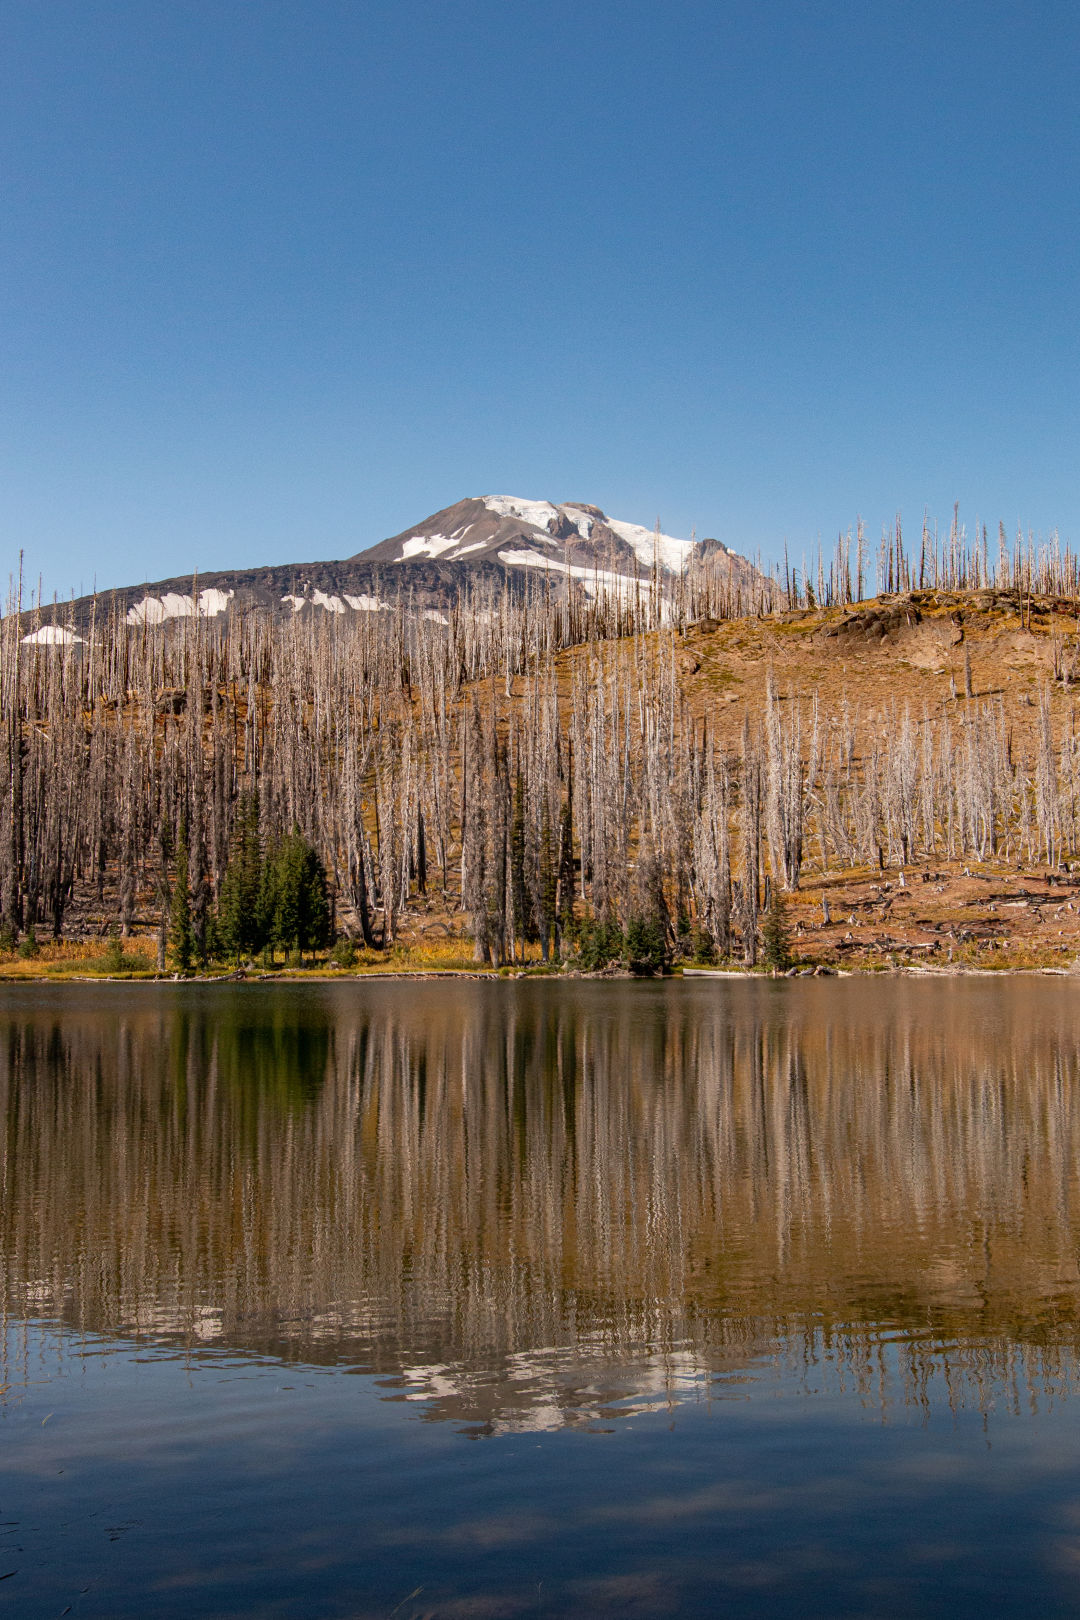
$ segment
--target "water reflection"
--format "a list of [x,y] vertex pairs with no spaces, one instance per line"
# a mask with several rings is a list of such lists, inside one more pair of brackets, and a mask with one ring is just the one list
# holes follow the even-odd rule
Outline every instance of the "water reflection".
[[784,1358],[812,1388],[845,1385],[872,1403],[1015,1404],[1059,1395],[1073,1379],[1079,1315],[1080,1018],[1070,985],[1016,980],[1000,985],[855,982],[767,985],[458,984],[14,991],[0,1008],[0,1107],[3,1117],[0,1302],[6,1325],[47,1318],[77,1335],[164,1340],[197,1357],[241,1352],[379,1373],[387,1396],[475,1431],[610,1424],[619,1414],[735,1392],[764,1359]]

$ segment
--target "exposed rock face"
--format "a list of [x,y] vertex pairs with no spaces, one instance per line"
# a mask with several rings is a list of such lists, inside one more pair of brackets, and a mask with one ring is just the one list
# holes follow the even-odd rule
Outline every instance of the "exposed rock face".
[[44,626],[27,630],[39,640],[58,640],[72,619],[76,630],[85,630],[93,616],[120,611],[133,628],[196,616],[208,619],[255,608],[281,618],[301,613],[354,614],[390,611],[403,594],[417,612],[439,617],[465,588],[486,582],[495,588],[541,580],[590,595],[634,589],[641,580],[665,589],[692,570],[703,567],[733,584],[751,586],[761,578],[750,563],[714,540],[687,541],[607,517],[598,507],[585,503],[554,504],[505,496],[469,498],[430,516],[421,523],[346,560],[304,563],[249,570],[221,571],[106,592],[43,612]]
[[962,625],[952,616],[924,616],[914,603],[902,601],[877,603],[853,609],[838,622],[826,624],[815,635],[815,639],[835,645],[842,653],[877,647],[892,651],[898,660],[922,669],[938,669],[948,662],[950,650],[960,643],[963,637]]

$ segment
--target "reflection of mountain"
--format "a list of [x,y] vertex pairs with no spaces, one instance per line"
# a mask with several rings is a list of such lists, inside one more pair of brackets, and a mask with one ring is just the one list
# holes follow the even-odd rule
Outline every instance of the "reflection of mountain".
[[0,1023],[0,1103],[4,1116],[0,1283],[5,1317],[48,1316],[83,1331],[180,1339],[201,1354],[226,1349],[365,1368],[386,1378],[388,1395],[489,1430],[600,1421],[620,1403],[660,1405],[693,1396],[706,1373],[734,1376],[776,1352],[859,1378],[872,1398],[914,1399],[944,1369],[956,1399],[1069,1378],[1080,1325],[1080,1061],[1080,1020],[1060,986],[1042,981],[935,985],[852,983],[773,985],[378,985],[24,993],[6,1003]]

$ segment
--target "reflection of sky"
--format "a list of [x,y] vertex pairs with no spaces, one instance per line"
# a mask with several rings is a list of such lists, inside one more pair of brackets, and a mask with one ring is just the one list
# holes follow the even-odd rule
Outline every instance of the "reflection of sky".
[[[717,1400],[704,1380],[697,1399],[642,1411],[632,1392],[618,1422],[505,1433],[497,1445],[463,1446],[454,1424],[411,1423],[380,1380],[213,1353],[199,1357],[59,1342],[51,1332],[34,1330],[22,1348],[29,1381],[8,1391],[0,1427],[0,1572],[18,1568],[3,1596],[18,1613],[55,1614],[80,1595],[83,1613],[118,1615],[216,1613],[384,1616],[421,1586],[403,1615],[536,1614],[551,1615],[757,1613],[941,1614],[1053,1612],[1068,1600],[1080,1550],[1080,1410],[1069,1402],[1047,1423],[1028,1410],[1014,1417],[909,1407],[883,1416],[837,1388],[807,1399],[802,1375],[774,1360]],[[638,1395],[656,1382],[651,1368],[639,1371]]]
[[[1040,1382],[1033,1379],[1031,1363],[1014,1356],[1014,1373],[1027,1375],[1026,1384],[1007,1384],[997,1345],[965,1345],[966,1361],[960,1360],[955,1342],[937,1343],[923,1333],[911,1338],[888,1325],[870,1338],[876,1354],[858,1364],[843,1341],[798,1332],[786,1340],[773,1323],[759,1323],[744,1334],[742,1351],[704,1354],[697,1345],[621,1344],[618,1356],[600,1341],[477,1356],[466,1362],[428,1361],[402,1353],[399,1363],[372,1353],[371,1343],[341,1341],[334,1362],[304,1363],[287,1344],[283,1353],[247,1350],[223,1341],[219,1330],[203,1334],[147,1333],[135,1341],[61,1330],[45,1321],[8,1326],[0,1404],[21,1400],[27,1388],[52,1379],[68,1380],[76,1367],[95,1360],[107,1363],[111,1387],[136,1379],[139,1366],[175,1362],[191,1383],[220,1380],[234,1383],[260,1376],[279,1377],[290,1388],[339,1373],[369,1379],[380,1400],[405,1416],[450,1424],[459,1432],[476,1437],[552,1432],[569,1427],[605,1429],[651,1413],[674,1415],[682,1408],[755,1398],[765,1388],[776,1398],[826,1401],[838,1397],[887,1423],[910,1419],[925,1424],[944,1414],[978,1410],[985,1420],[1055,1414],[1071,1393],[1072,1363],[1057,1358]],[[205,1319],[217,1330],[219,1317],[207,1311]],[[913,1348],[919,1360],[913,1376]]]

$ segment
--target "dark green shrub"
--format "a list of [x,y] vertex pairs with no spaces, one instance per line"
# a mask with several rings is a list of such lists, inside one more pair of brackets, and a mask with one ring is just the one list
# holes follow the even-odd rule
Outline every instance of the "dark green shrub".
[[598,971],[612,963],[620,961],[624,950],[624,940],[622,930],[614,920],[602,922],[586,918],[579,926],[577,940],[581,966],[586,971]]
[[27,930],[25,937],[18,946],[18,957],[25,960],[36,958],[40,953],[40,947],[36,939],[35,925],[31,923]]
[[576,942],[581,966],[586,971],[594,971],[599,967],[603,941],[598,939],[598,927],[592,920],[586,918],[580,922],[576,932]]

